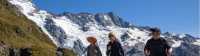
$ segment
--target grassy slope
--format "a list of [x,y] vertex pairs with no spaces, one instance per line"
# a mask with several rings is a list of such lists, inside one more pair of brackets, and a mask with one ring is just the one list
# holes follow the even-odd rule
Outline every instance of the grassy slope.
[[53,56],[57,55],[55,53],[56,47],[48,37],[48,36],[45,35],[39,28],[39,27],[35,26],[37,25],[33,23],[33,22],[29,20],[23,15],[16,11],[16,8],[8,3],[6,0],[0,0],[0,41],[4,41],[9,47],[16,48],[32,48],[33,52],[32,50],[33,56]]

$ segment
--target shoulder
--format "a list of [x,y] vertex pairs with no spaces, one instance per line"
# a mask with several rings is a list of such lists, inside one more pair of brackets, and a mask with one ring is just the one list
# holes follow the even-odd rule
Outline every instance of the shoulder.
[[121,46],[121,43],[118,41],[117,40],[115,44],[118,46]]
[[99,48],[99,46],[97,45],[93,46],[96,48]]
[[147,40],[147,43],[153,41],[152,37],[151,39]]
[[168,43],[166,39],[162,38],[160,38],[161,42],[167,44]]
[[160,37],[160,39],[161,41],[166,42],[166,39]]
[[120,42],[119,41],[115,41],[115,44],[120,44]]
[[89,45],[89,47],[88,45],[86,49],[88,49],[92,46]]
[[109,46],[111,45],[111,42],[110,42],[106,45]]

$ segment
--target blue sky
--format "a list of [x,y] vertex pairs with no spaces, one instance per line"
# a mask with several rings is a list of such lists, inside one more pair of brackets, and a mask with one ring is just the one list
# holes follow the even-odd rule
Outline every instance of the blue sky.
[[77,13],[82,12],[99,13],[114,12],[125,20],[130,22],[136,25],[145,26],[149,26],[160,27],[163,32],[170,31],[168,32],[183,33],[188,33],[197,36],[197,34],[200,34],[199,17],[199,10],[198,12],[199,7],[198,4],[199,6],[198,0],[33,0],[34,3],[41,9],[46,10],[50,12],[58,14],[64,12],[68,12]]

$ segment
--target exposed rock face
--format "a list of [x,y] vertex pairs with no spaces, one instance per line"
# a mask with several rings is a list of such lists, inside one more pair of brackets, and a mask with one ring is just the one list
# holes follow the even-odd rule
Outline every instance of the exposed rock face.
[[86,24],[91,22],[98,25],[103,26],[112,26],[127,27],[132,26],[134,25],[130,25],[130,23],[123,20],[121,19],[123,18],[121,18],[113,13],[114,12],[103,13],[99,13],[95,14],[84,12],[78,13],[76,14],[68,12],[66,12],[58,16],[66,16],[67,18],[68,19],[69,19],[80,26],[84,27],[85,24],[86,26]]
[[57,50],[56,55],[59,56],[64,56],[64,50],[61,48],[57,48]]
[[182,43],[182,45],[180,47],[174,48],[173,53],[172,51],[173,55],[174,56],[196,56],[200,55],[200,51],[199,53],[200,47],[199,46],[188,44],[190,43]]
[[6,46],[4,42],[1,42],[0,45],[0,56],[31,56],[31,48],[12,48],[7,46],[7,44]]
[[4,42],[1,41],[0,46],[0,56],[8,56],[9,54],[9,50],[6,46]]
[[59,28],[61,27],[56,26],[52,19],[46,19],[45,23],[47,23],[43,26],[48,30],[46,31],[50,31],[49,32],[53,37],[57,37],[55,38],[56,40],[57,41],[61,44],[63,44],[64,40],[67,36],[66,36],[64,31],[62,30],[64,29]]
[[68,54],[71,52],[66,52],[71,50],[68,49],[59,47],[58,47],[56,51],[57,51],[56,54],[56,56],[74,56],[76,55],[71,53],[72,54]]
[[29,48],[9,48],[9,56],[31,56],[31,49]]

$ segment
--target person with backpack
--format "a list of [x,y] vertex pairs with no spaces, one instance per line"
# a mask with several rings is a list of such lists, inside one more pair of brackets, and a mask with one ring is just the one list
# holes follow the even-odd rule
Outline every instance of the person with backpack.
[[86,56],[102,56],[102,54],[100,50],[100,49],[96,43],[97,41],[95,37],[91,36],[89,37],[87,37],[87,41],[91,44],[85,49],[84,53],[86,50],[86,53],[87,51]]
[[111,32],[111,34],[110,32],[108,36],[110,40],[111,41],[107,44],[107,48],[106,55],[109,56],[125,56],[124,53],[123,49],[119,41],[117,40],[115,35]]
[[170,52],[170,48],[171,48],[165,39],[161,38],[160,35],[160,30],[157,28],[153,28],[149,30],[153,33],[151,33],[152,37],[152,38],[148,40],[145,46],[144,51],[145,56],[171,56]]

